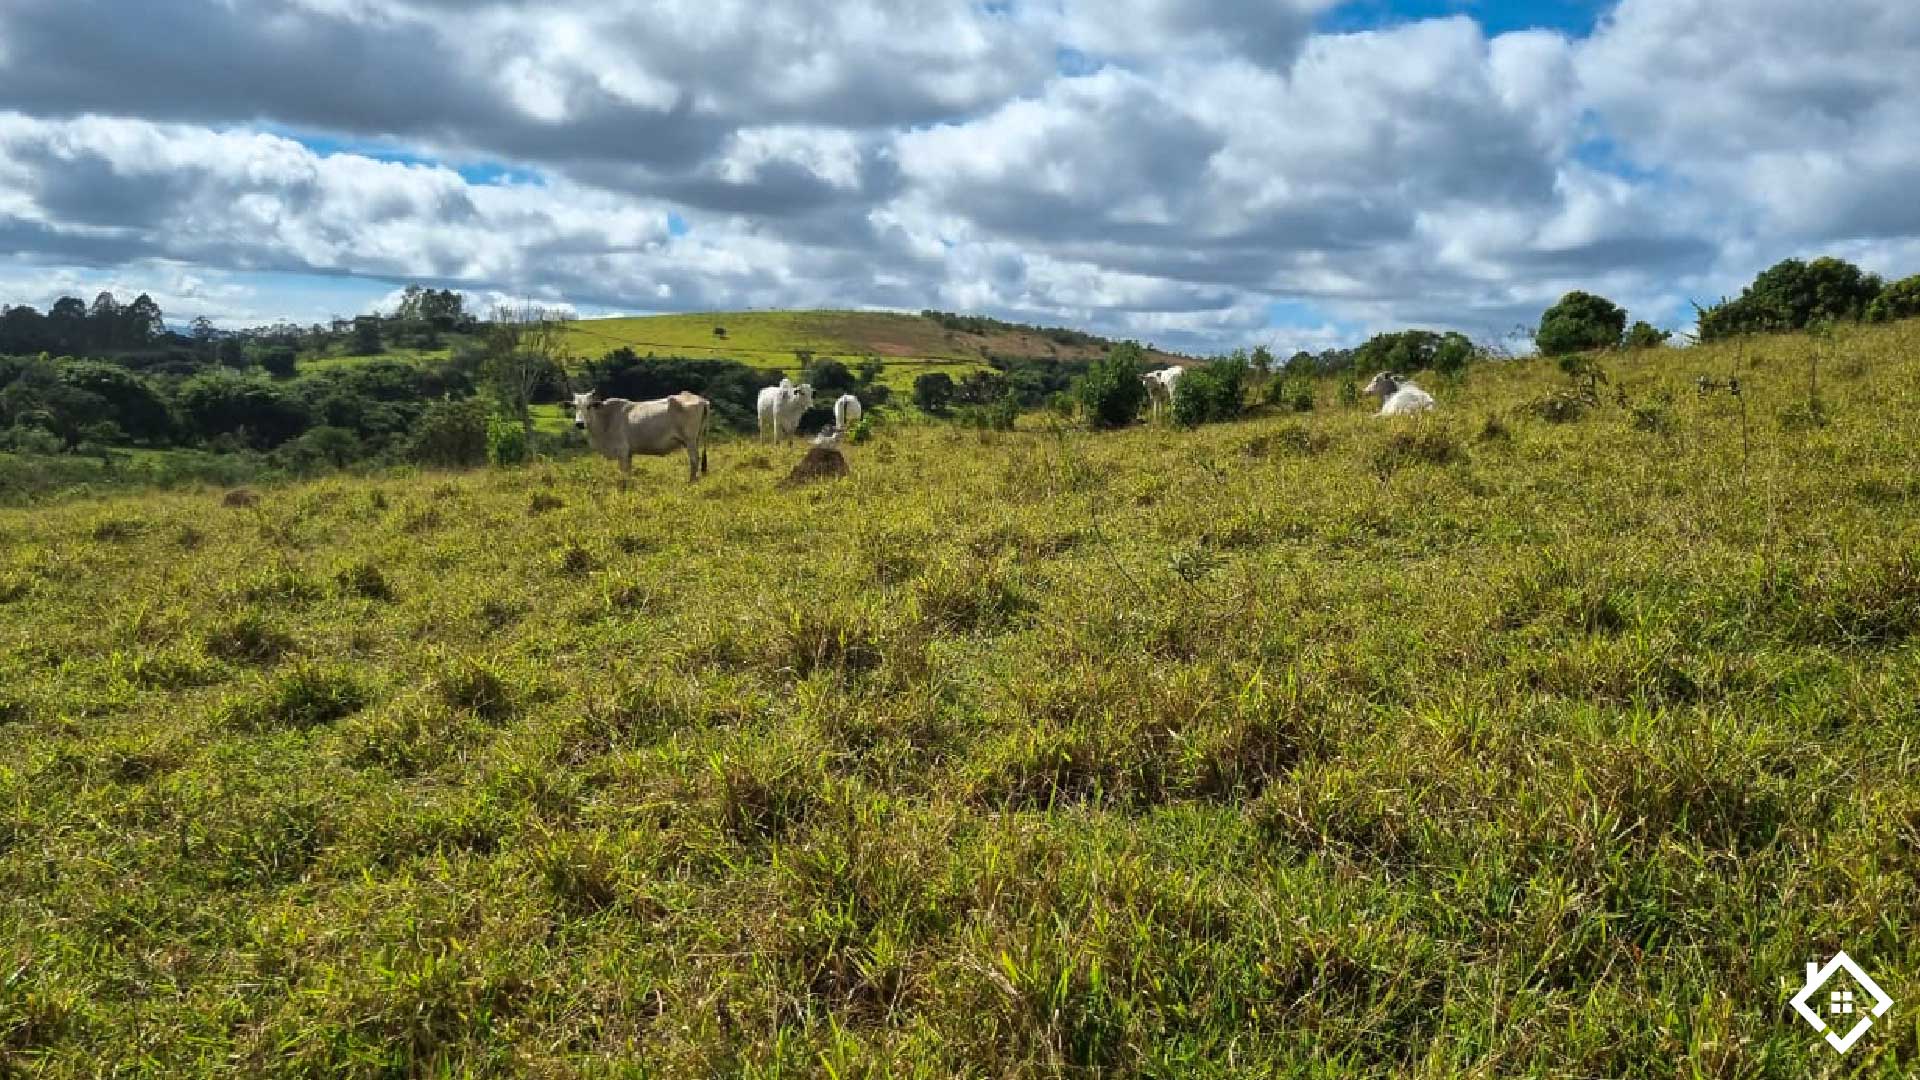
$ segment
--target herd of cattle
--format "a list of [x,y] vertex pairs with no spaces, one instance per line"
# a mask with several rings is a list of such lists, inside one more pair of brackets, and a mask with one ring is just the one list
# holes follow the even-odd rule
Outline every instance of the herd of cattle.
[[[593,450],[620,463],[622,491],[629,486],[633,455],[659,456],[684,448],[688,459],[690,482],[707,472],[705,441],[712,403],[697,394],[683,392],[649,402],[602,397],[596,392],[573,394],[574,426],[584,431]],[[760,438],[780,444],[795,438],[801,416],[814,405],[814,387],[783,378],[779,385],[761,389],[757,406]],[[1380,371],[1362,391],[1382,399],[1381,415],[1401,415],[1433,409],[1434,398],[1402,375]],[[1158,421],[1171,409],[1184,368],[1173,366],[1141,375],[1148,394],[1150,420]],[[846,393],[833,402],[834,423],[829,440],[851,429],[860,418],[863,410],[856,396]]]

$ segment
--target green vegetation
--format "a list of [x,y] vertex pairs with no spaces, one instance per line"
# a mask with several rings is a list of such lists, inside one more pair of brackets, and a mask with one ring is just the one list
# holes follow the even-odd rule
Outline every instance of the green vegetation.
[[1576,290],[1567,294],[1543,314],[1534,339],[1541,355],[1559,357],[1578,352],[1619,347],[1626,329],[1627,312],[1604,297]]
[[[749,443],[718,447],[699,485],[657,459],[623,496],[606,461],[311,482],[266,490],[258,507],[224,509],[216,492],[155,493],[0,512],[0,1066],[43,1075],[1014,1075],[1765,1077],[1912,1075],[1920,1047],[1898,1008],[1841,1061],[1785,1009],[1806,961],[1845,948],[1896,994],[1919,983],[1915,635],[1920,632],[1920,509],[1910,455],[1920,432],[1920,324],[1837,328],[1821,342],[1823,425],[1774,424],[1808,396],[1805,338],[1600,355],[1614,393],[1558,424],[1528,410],[1563,379],[1547,364],[1479,364],[1439,387],[1440,411],[1402,424],[1342,404],[1343,375],[1310,382],[1321,408],[1183,430],[1138,426],[1116,433],[881,425],[840,482],[779,491],[788,461]],[[1739,378],[1740,397],[1695,389],[1698,374]]]

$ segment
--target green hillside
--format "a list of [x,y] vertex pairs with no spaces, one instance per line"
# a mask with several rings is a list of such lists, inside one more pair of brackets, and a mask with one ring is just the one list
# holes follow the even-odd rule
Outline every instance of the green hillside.
[[[1477,364],[1456,380],[1420,376],[1440,407],[1426,418],[1378,419],[1322,379],[1310,409],[1197,428],[1084,433],[1032,415],[1013,433],[884,424],[841,482],[781,488],[800,450],[727,442],[694,486],[675,458],[646,460],[623,495],[608,462],[584,456],[517,469],[336,478],[265,490],[257,507],[224,507],[219,490],[80,500],[0,514],[0,1070],[49,1076],[158,1075],[1670,1077],[1913,1076],[1920,1063],[1910,988],[1920,984],[1920,706],[1920,321],[1889,327],[1607,355],[1592,399],[1545,361]],[[1901,1004],[1841,1060],[1786,1008],[1807,963],[1846,948]],[[1699,375],[1739,378],[1741,394],[1699,390]]]

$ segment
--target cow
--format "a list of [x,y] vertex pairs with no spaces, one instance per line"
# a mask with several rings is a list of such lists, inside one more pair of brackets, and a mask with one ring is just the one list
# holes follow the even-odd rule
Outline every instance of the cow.
[[836,399],[833,406],[835,432],[844,434],[850,431],[853,425],[859,421],[862,415],[862,405],[855,395],[848,393]]
[[1150,422],[1160,420],[1172,407],[1177,382],[1184,373],[1184,367],[1174,366],[1144,374],[1140,377],[1147,390]]
[[782,443],[794,437],[801,417],[813,404],[813,387],[806,383],[795,385],[785,378],[780,386],[762,388],[756,400],[760,438]]
[[709,400],[687,391],[660,399],[645,401],[600,397],[597,392],[573,394],[574,426],[586,432],[589,443],[597,453],[620,462],[620,490],[628,490],[632,455],[660,456],[684,447],[688,458],[690,483],[708,471],[704,441],[712,410]]
[[1381,416],[1409,414],[1434,409],[1435,401],[1432,396],[1415,385],[1404,376],[1382,371],[1373,378],[1364,389],[1363,393],[1374,394],[1382,398]]

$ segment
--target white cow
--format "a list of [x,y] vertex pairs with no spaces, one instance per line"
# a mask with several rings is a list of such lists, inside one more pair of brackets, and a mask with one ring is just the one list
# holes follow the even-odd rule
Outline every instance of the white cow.
[[862,405],[855,395],[848,393],[841,396],[833,404],[835,430],[842,434],[849,432],[854,424],[858,423],[862,415]]
[[1173,366],[1144,374],[1140,377],[1147,390],[1150,413],[1150,422],[1159,420],[1171,410],[1177,383],[1185,368]]
[[687,452],[690,483],[708,470],[703,438],[712,412],[710,401],[698,395],[684,392],[661,399],[637,402],[621,398],[601,398],[596,392],[573,394],[574,427],[585,431],[592,449],[619,462],[621,470],[620,489],[626,490],[629,484],[632,455],[660,456],[681,447]]
[[1378,395],[1382,400],[1382,406],[1378,415],[1399,415],[1417,413],[1435,408],[1435,401],[1432,396],[1415,385],[1404,376],[1382,371],[1368,383],[1363,392]]
[[762,388],[756,400],[760,437],[782,443],[794,437],[801,417],[813,404],[813,387],[806,383],[795,385],[784,378],[780,386]]

